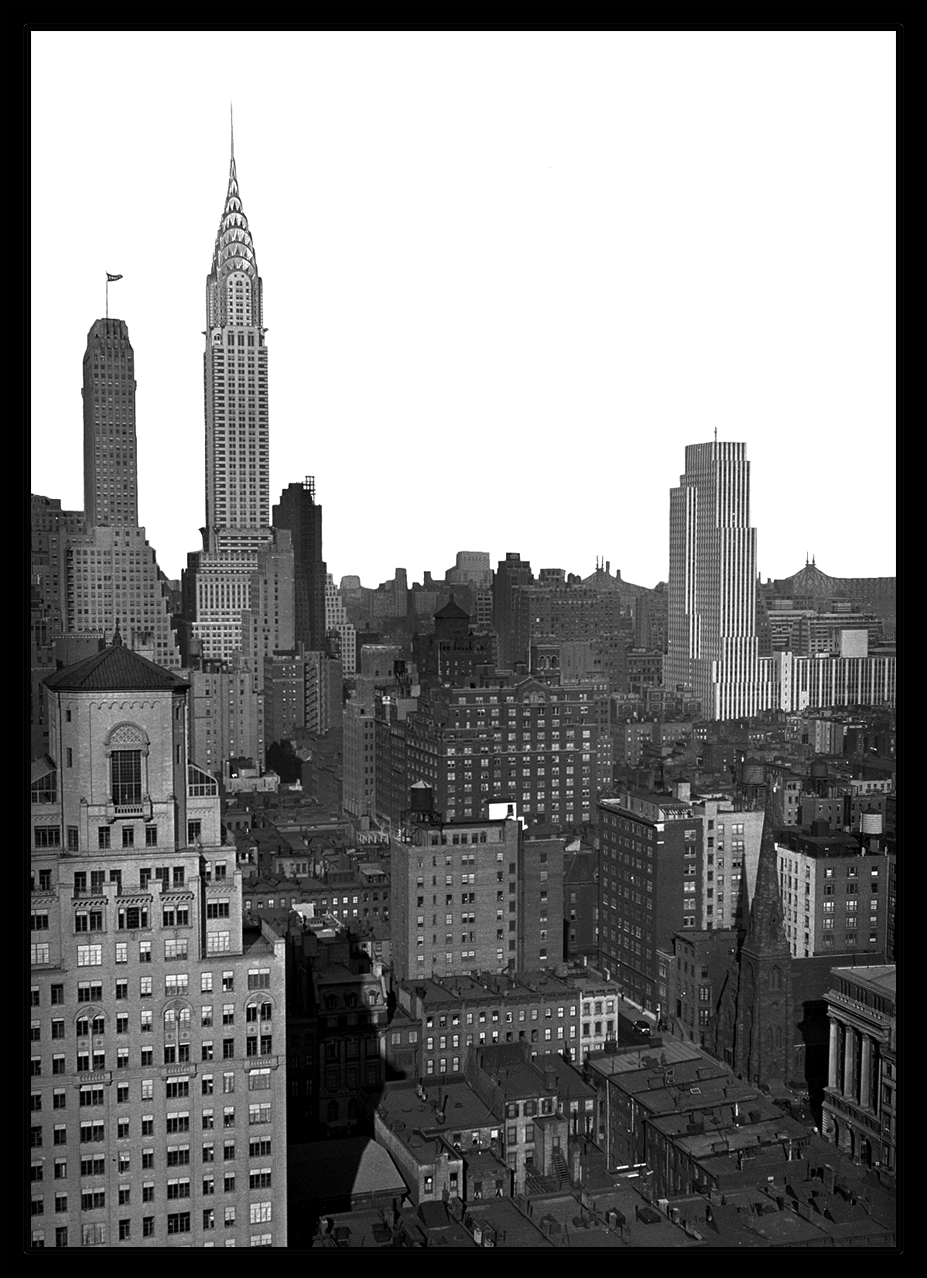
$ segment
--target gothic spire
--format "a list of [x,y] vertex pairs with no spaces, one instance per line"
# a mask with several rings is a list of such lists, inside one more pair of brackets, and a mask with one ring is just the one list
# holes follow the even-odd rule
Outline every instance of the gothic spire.
[[744,948],[757,952],[768,952],[772,950],[788,950],[779,882],[774,830],[775,818],[772,801],[767,801],[755,887]]

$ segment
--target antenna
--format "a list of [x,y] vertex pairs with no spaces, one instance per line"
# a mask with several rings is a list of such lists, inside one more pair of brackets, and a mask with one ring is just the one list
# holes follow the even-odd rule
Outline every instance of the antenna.
[[231,143],[231,158],[234,162],[234,128],[233,105],[230,100],[230,121]]

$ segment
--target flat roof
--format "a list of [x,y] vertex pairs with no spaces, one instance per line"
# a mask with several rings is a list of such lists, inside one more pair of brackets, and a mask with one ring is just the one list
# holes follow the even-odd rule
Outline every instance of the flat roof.
[[896,994],[896,965],[886,965],[858,966],[837,967],[832,969],[833,975],[865,985],[878,992]]
[[[462,1075],[447,1076],[442,1084],[423,1084],[427,1099],[422,1100],[417,1093],[417,1084],[409,1082],[386,1083],[379,1097],[376,1113],[406,1145],[415,1130],[451,1136],[456,1130],[499,1126],[502,1120],[476,1094]],[[443,1105],[443,1121],[438,1115]],[[397,1127],[397,1121],[405,1125],[401,1128]]]

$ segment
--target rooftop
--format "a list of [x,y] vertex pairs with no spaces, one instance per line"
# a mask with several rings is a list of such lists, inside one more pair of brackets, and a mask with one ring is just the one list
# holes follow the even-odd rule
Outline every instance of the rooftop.
[[498,1126],[502,1120],[473,1091],[462,1075],[448,1075],[441,1084],[422,1085],[426,1099],[421,1099],[417,1084],[410,1081],[386,1084],[378,1098],[376,1111],[384,1123],[407,1144],[415,1131],[452,1135],[459,1130]]
[[189,684],[173,673],[124,646],[117,630],[109,647],[50,675],[44,681],[47,687],[56,691],[172,691],[189,688]]
[[896,991],[896,965],[853,966],[832,968],[832,972],[834,976],[866,986],[879,993],[895,995]]

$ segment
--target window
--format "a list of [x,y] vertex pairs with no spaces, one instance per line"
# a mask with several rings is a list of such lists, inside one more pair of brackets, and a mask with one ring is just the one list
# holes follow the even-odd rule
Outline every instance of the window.
[[272,1204],[269,1202],[250,1203],[250,1218],[250,1224],[270,1222],[272,1217]]
[[111,757],[111,778],[113,802],[117,807],[140,805],[142,799],[141,750],[113,750]]
[[190,1212],[180,1213],[168,1214],[167,1219],[167,1231],[168,1235],[184,1233],[190,1232]]
[[102,945],[84,945],[77,947],[77,965],[80,967],[102,965]]

